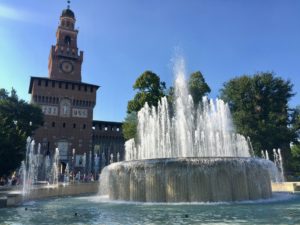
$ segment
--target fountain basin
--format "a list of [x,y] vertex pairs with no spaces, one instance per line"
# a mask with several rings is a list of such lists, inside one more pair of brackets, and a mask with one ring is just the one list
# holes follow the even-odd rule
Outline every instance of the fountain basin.
[[272,194],[270,174],[269,171],[273,163],[265,159],[234,157],[193,157],[189,158],[177,158],[151,159],[119,162],[111,164],[106,168],[109,174],[108,179],[108,195],[111,200],[119,200],[145,202],[208,202],[231,201],[253,200],[270,198]]

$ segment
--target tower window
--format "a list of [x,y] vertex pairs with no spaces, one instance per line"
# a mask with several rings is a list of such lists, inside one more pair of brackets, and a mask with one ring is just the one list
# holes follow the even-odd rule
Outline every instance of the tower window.
[[63,123],[63,128],[67,127],[66,126],[66,123]]
[[41,86],[41,80],[38,80],[38,86]]
[[55,127],[55,122],[52,122],[52,127]]
[[76,124],[74,122],[73,127],[74,128],[76,128]]
[[71,43],[71,37],[69,36],[65,36],[65,37],[64,41],[66,45],[70,45]]
[[83,124],[83,129],[86,129],[86,124]]
[[52,86],[54,89],[55,85],[55,81],[52,81]]

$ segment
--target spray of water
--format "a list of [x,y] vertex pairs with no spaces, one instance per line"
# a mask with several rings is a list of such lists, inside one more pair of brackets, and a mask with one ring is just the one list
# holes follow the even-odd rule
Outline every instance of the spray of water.
[[157,108],[151,107],[146,103],[144,107],[138,112],[138,136],[136,140],[132,139],[125,143],[126,154],[124,159],[131,160],[161,158],[186,157],[250,157],[249,146],[246,138],[239,134],[235,133],[228,105],[219,99],[215,100],[209,100],[206,96],[198,106],[195,106],[192,98],[189,94],[185,76],[185,66],[183,58],[179,58],[174,66],[176,75],[175,84],[175,88],[174,105],[170,105],[165,96],[160,101]]

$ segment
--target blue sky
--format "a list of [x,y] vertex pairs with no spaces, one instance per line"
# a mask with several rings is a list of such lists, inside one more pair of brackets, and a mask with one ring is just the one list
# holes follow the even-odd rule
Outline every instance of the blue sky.
[[[132,86],[137,77],[146,70],[151,70],[159,75],[168,86],[172,85],[173,79],[172,59],[178,50],[185,57],[187,73],[199,70],[203,73],[207,82],[212,90],[210,97],[217,97],[220,89],[224,83],[230,79],[243,74],[252,74],[259,71],[272,71],[285,79],[289,79],[294,85],[294,90],[297,94],[290,102],[290,106],[300,105],[300,0],[251,0],[246,1],[238,0],[79,0],[73,0],[70,7],[75,13],[77,21],[76,26],[79,30],[78,43],[79,49],[85,51],[82,74],[83,82],[101,85],[97,95],[97,104],[94,111],[94,120],[123,121],[125,116],[127,103],[134,95]],[[66,6],[66,0],[0,0],[0,88],[10,89],[14,87],[21,98],[29,100],[28,88],[30,76],[48,76],[48,58],[51,45],[55,44],[55,33],[58,25],[61,12]]]

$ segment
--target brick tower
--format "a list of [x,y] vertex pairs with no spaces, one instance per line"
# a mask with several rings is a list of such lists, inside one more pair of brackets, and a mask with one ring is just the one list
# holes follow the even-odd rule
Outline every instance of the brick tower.
[[40,105],[44,114],[44,125],[35,131],[34,138],[36,142],[41,144],[41,153],[45,155],[53,155],[56,148],[58,147],[63,170],[68,162],[70,168],[83,171],[86,170],[83,160],[85,153],[87,157],[92,150],[93,146],[92,139],[93,109],[96,103],[96,93],[99,86],[82,82],[81,75],[81,68],[83,60],[83,51],[78,51],[77,40],[78,30],[74,29],[76,20],[73,11],[68,8],[63,10],[60,19],[60,23],[57,29],[56,36],[56,44],[51,46],[48,67],[49,72],[48,77],[31,77],[30,81],[29,92],[31,95],[31,102]]

